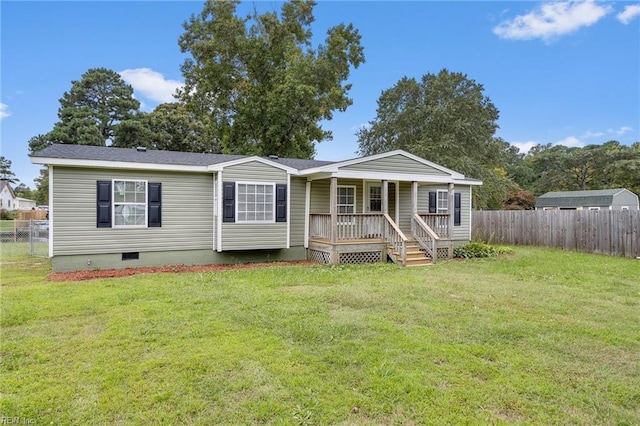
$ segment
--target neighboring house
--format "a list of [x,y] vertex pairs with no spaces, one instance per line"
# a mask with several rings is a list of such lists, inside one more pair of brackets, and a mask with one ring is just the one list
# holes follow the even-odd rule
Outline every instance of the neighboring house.
[[638,196],[629,190],[622,188],[615,189],[577,191],[549,192],[537,198],[535,206],[536,210],[640,210]]
[[36,201],[34,200],[24,198],[20,197],[16,197],[14,202],[15,206],[15,210],[31,210],[36,208]]
[[472,187],[482,183],[406,152],[397,151],[339,162],[161,151],[75,145],[54,144],[33,155],[32,163],[49,165],[49,251],[54,271],[173,264],[202,264],[311,259],[323,263],[362,263],[390,259],[403,265],[420,264],[451,256],[453,246],[470,241]]
[[16,209],[15,204],[16,195],[11,187],[10,182],[4,180],[0,180],[0,210],[4,210],[11,211]]
[[4,180],[0,180],[0,209],[9,211],[20,210],[30,210],[36,206],[36,201],[20,197],[16,197],[15,193],[11,187],[10,182]]

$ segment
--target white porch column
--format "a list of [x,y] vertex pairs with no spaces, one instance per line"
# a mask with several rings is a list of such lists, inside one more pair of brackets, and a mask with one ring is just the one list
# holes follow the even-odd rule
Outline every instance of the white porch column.
[[413,217],[418,211],[418,182],[416,181],[412,181],[411,188],[411,203],[412,207],[411,212],[412,216],[411,221],[411,229],[412,235],[414,235],[416,231],[414,222]]
[[454,209],[455,205],[454,196],[454,184],[449,182],[448,187],[448,211],[449,215],[448,219],[448,236],[449,240],[448,253],[448,257],[449,259],[453,258],[453,241],[454,219]]
[[337,177],[331,177],[330,186],[330,203],[331,225],[331,237],[330,239],[332,244],[335,244],[337,240],[337,192]]
[[389,213],[389,206],[388,193],[389,195],[388,186],[388,181],[386,180],[382,180],[382,211],[385,215]]

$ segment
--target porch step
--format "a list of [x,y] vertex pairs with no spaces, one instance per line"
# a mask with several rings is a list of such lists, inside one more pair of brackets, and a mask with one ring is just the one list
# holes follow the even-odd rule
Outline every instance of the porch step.
[[[432,259],[427,256],[425,252],[421,250],[418,242],[414,240],[411,240],[406,242],[406,266],[423,266],[428,265],[432,263]],[[391,246],[389,246],[388,249],[392,254],[392,259],[400,259],[400,254]]]

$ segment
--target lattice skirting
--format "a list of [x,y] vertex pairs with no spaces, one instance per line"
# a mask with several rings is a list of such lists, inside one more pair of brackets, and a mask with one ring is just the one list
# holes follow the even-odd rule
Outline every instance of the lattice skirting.
[[440,259],[448,259],[449,255],[449,249],[446,247],[441,247],[436,249],[437,253],[437,258]]
[[309,251],[309,257],[311,261],[318,263],[325,264],[329,264],[330,262],[330,254],[322,251],[311,249]]
[[367,252],[358,252],[340,253],[339,260],[341,264],[352,264],[373,263],[380,262],[382,254],[381,251],[371,251]]

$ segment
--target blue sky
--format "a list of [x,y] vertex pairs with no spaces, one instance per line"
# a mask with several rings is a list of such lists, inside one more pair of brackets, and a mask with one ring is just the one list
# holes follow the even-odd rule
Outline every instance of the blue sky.
[[[640,139],[640,2],[414,2],[320,1],[315,9],[316,22],[312,26],[316,43],[322,42],[326,29],[341,22],[351,22],[360,31],[367,61],[351,74],[353,104],[345,113],[337,113],[324,127],[332,131],[335,139],[318,144],[316,158],[330,160],[353,158],[357,149],[356,130],[375,117],[376,102],[382,91],[391,87],[403,76],[420,78],[424,73],[436,73],[443,68],[463,73],[480,84],[500,111],[498,136],[525,150],[538,142],[579,146],[615,139],[628,145]],[[58,100],[84,72],[93,67],[105,67],[119,72],[132,87],[147,112],[159,103],[171,100],[171,95],[183,80],[179,68],[185,58],[177,44],[185,19],[201,10],[203,2],[125,1],[103,2],[47,2],[1,1],[1,37],[0,127],[2,155],[12,161],[12,171],[31,188],[40,168],[29,163],[27,142],[32,136],[49,131],[57,120]],[[280,1],[245,2],[240,9],[279,10]]]

